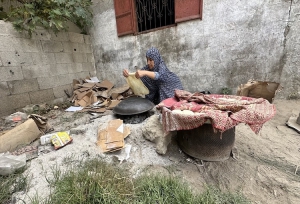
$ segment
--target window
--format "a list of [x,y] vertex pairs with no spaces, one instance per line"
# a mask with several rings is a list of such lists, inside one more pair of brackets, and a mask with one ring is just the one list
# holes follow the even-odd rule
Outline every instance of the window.
[[140,32],[157,28],[169,25],[175,24],[174,7],[174,0],[136,0],[135,3],[136,12],[137,20],[138,32]]
[[114,0],[115,11],[118,36],[121,36],[131,34],[137,34],[141,32],[155,29],[166,26],[175,25],[177,23],[194,19],[202,19],[202,14],[203,0]]

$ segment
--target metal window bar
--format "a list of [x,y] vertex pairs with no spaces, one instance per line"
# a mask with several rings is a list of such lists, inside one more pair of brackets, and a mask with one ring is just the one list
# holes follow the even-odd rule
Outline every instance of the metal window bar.
[[157,28],[165,26],[174,24],[175,23],[174,6],[174,0],[136,0],[136,12],[138,27],[138,31],[140,32]]

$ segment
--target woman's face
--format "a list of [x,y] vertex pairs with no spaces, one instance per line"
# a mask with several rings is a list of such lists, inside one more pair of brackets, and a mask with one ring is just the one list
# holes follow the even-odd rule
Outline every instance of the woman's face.
[[154,67],[154,60],[152,60],[152,59],[147,57],[147,64],[149,68],[149,69],[153,69]]

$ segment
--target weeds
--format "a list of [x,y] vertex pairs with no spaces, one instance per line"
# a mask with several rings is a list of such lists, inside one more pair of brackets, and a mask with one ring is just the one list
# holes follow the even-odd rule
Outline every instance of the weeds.
[[12,194],[18,192],[22,191],[26,191],[28,187],[28,175],[23,175],[22,173],[24,172],[25,168],[22,169],[14,173],[7,176],[0,176],[0,203],[5,204],[11,203],[12,201]]
[[60,179],[54,179],[52,193],[45,203],[49,204],[64,203],[82,203],[91,204],[95,203],[118,204],[124,203],[143,204],[159,203],[198,204],[216,204],[220,203],[224,204],[229,203],[235,204],[242,203],[250,203],[240,194],[223,193],[219,190],[209,187],[204,193],[197,195],[193,194],[189,186],[178,179],[170,176],[159,175],[151,174],[150,176],[144,175],[136,179],[132,179],[125,171],[115,167],[99,159],[93,159],[86,161],[79,161],[76,166],[72,167],[63,173],[55,168],[52,169],[54,175],[59,175]]
[[[30,198],[30,203],[37,204],[63,204],[94,204],[98,203],[109,204],[121,204],[125,203],[136,204],[183,204],[244,204],[251,203],[241,193],[224,193],[217,189],[212,187],[207,187],[203,193],[194,194],[188,184],[183,182],[178,178],[173,177],[169,175],[155,174],[144,174],[139,177],[134,179],[122,169],[116,167],[100,159],[90,159],[85,161],[80,159],[63,166],[64,170],[57,163],[51,170],[52,178],[46,178],[50,185],[50,195],[46,198],[42,198],[37,194]],[[27,177],[20,174],[15,174],[8,177],[0,177],[0,202],[4,204],[11,203],[11,195],[15,192],[27,189]]]

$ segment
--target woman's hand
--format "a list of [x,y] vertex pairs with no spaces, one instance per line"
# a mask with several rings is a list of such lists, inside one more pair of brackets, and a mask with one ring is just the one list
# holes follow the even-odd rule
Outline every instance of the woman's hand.
[[123,75],[124,77],[128,77],[129,75],[128,69],[124,69],[123,71]]
[[146,76],[146,72],[148,71],[141,70],[137,70],[135,74],[135,77],[138,79],[144,76]]

